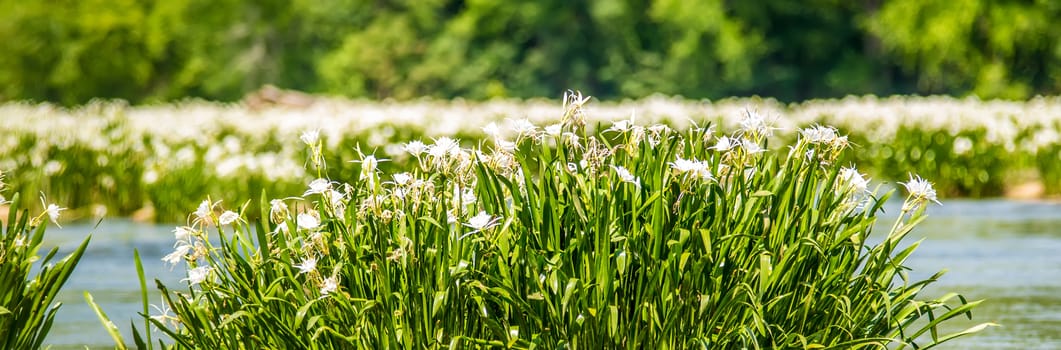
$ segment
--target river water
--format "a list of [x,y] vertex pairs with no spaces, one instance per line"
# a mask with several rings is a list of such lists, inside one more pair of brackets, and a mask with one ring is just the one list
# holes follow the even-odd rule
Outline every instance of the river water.
[[[943,206],[930,207],[928,219],[912,233],[907,242],[925,239],[906,264],[913,268],[912,278],[924,278],[941,269],[948,269],[949,273],[923,293],[922,297],[938,296],[951,291],[962,293],[971,300],[987,299],[974,313],[974,319],[955,322],[946,329],[953,331],[990,321],[1003,325],[946,344],[937,349],[1061,349],[1061,204],[991,200],[947,200]],[[46,341],[56,349],[113,348],[113,344],[93,312],[84,301],[83,292],[88,290],[130,341],[129,323],[141,309],[139,287],[133,260],[133,250],[138,249],[143,259],[146,275],[158,277],[168,285],[176,287],[183,276],[181,269],[171,269],[159,260],[173,249],[172,226],[145,225],[119,219],[108,219],[100,226],[70,224],[61,229],[51,228],[47,234],[45,246],[59,245],[64,253],[68,251],[89,233],[93,233],[93,240],[82,261],[59,297],[64,304]],[[875,234],[883,235],[894,216],[885,214]],[[892,204],[887,212],[895,213],[897,208]]]

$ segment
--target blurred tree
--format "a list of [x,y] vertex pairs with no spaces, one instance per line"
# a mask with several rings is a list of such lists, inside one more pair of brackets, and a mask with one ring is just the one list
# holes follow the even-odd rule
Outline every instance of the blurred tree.
[[[424,56],[431,42],[437,37],[437,33],[445,18],[443,1],[382,0],[378,1],[358,1],[350,4],[360,12],[373,14],[360,19],[350,31],[342,34],[339,47],[321,57],[318,72],[322,78],[326,91],[347,95],[380,98],[393,97],[407,99],[424,94],[424,86],[412,74],[418,65],[431,64]],[[442,64],[454,64],[460,62],[438,62]]]
[[904,69],[917,74],[918,92],[963,94],[971,92],[982,97],[1023,98],[1035,93],[1061,93],[1061,27],[1057,24],[1061,16],[1061,2],[1053,0],[1020,1],[1014,0],[893,0],[883,3],[879,14],[868,20],[868,27],[900,61]]
[[228,100],[236,99],[263,84],[280,81],[285,52],[284,29],[290,25],[291,20],[286,1],[272,0],[251,1],[237,0],[180,0],[155,2],[145,24],[149,36],[147,42],[150,51],[163,69],[155,82],[156,95],[163,98],[177,98],[188,95]]
[[176,99],[191,96],[233,101],[265,84],[320,93],[405,99],[421,96],[481,98],[554,96],[565,89],[581,89],[603,98],[638,97],[654,93],[700,98],[761,94],[789,101],[850,94],[937,93],[1013,98],[1061,92],[1061,29],[1052,22],[1061,17],[1061,2],[1049,0],[777,0],[773,1],[587,0],[508,2],[496,0],[260,0],[0,1],[0,100],[33,99],[75,104],[97,97],[130,99],[135,102]]
[[912,92],[909,87],[901,86],[901,80],[910,78],[901,76],[896,66],[880,59],[880,49],[875,37],[860,28],[860,23],[872,16],[877,7],[876,0],[851,1],[837,0],[779,0],[759,2],[735,2],[731,5],[736,15],[744,20],[748,26],[761,32],[763,57],[749,74],[754,77],[753,89],[744,92],[761,94],[785,100],[800,100],[817,97],[837,97],[849,94],[880,94]]
[[69,104],[83,102],[95,97],[115,98],[135,96],[148,85],[155,71],[151,58],[145,47],[145,38],[141,25],[145,15],[144,6],[135,0],[34,1],[0,0],[0,56],[0,99],[32,99],[57,101]]

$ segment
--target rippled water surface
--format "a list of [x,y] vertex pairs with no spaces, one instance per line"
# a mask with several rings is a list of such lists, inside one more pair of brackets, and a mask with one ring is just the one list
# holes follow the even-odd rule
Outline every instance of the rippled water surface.
[[[930,209],[928,219],[913,233],[908,242],[924,237],[920,247],[907,262],[914,270],[913,277],[924,278],[941,269],[947,269],[948,273],[921,296],[930,297],[953,291],[959,292],[971,299],[988,299],[974,313],[974,321],[962,320],[947,328],[952,331],[988,321],[999,323],[1002,327],[991,328],[979,334],[949,343],[940,349],[1061,349],[1061,204],[1003,201],[965,201],[951,200]],[[84,301],[83,292],[89,291],[130,340],[129,322],[141,308],[138,282],[133,261],[133,250],[138,249],[143,258],[147,276],[158,276],[165,284],[177,284],[184,276],[180,268],[172,270],[161,263],[160,258],[172,250],[172,226],[145,225],[109,218],[99,227],[72,224],[48,232],[46,245],[58,245],[68,252],[88,233],[93,233],[93,240],[81,263],[59,298],[64,303],[48,341],[56,349],[112,348],[113,344],[94,314]],[[894,217],[885,214],[880,225],[888,225]],[[887,227],[880,227],[875,233],[882,235]]]

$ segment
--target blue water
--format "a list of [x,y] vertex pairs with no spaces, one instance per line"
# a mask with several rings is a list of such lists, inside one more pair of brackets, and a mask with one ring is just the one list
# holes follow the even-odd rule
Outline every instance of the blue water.
[[[941,269],[950,270],[939,282],[929,287],[921,296],[930,297],[953,291],[962,293],[971,300],[988,299],[974,312],[975,320],[952,323],[946,330],[955,331],[983,322],[992,321],[1003,325],[950,343],[937,349],[1061,349],[1061,204],[994,200],[980,201],[950,200],[929,209],[929,218],[911,234],[908,243],[925,237],[920,247],[907,262],[914,270],[912,277],[923,278]],[[147,276],[156,276],[168,285],[177,286],[183,275],[182,266],[172,269],[161,262],[159,258],[172,251],[172,226],[145,225],[119,219],[108,219],[95,231],[91,225],[68,224],[62,229],[49,230],[46,245],[59,245],[65,252],[77,245],[86,234],[93,233],[93,240],[80,265],[60,296],[63,306],[47,342],[55,349],[113,348],[113,343],[81,294],[89,290],[130,341],[129,323],[141,310],[139,286],[133,261],[133,250],[138,249],[143,258]],[[897,208],[890,206],[875,234],[884,234]],[[152,302],[159,303],[154,296]]]

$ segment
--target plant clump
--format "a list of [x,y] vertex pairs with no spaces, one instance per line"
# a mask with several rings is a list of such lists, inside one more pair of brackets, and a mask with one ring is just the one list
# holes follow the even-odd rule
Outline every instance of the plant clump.
[[66,210],[53,203],[48,203],[42,195],[41,202],[44,212],[32,216],[27,209],[22,209],[22,198],[16,193],[9,202],[2,194],[6,189],[4,173],[0,171],[0,208],[6,209],[7,215],[3,220],[0,236],[0,349],[36,349],[41,348],[62,303],[56,301],[57,295],[80,261],[90,240],[89,236],[65,257],[57,258],[58,247],[52,248],[43,258],[39,252],[49,221],[57,226],[61,211]]
[[261,200],[260,219],[248,223],[246,210],[229,211],[207,199],[175,233],[175,250],[165,261],[187,266],[187,277],[179,288],[156,283],[164,301],[154,311],[144,308],[145,326],[134,334],[139,347],[151,347],[153,327],[168,337],[161,345],[176,348],[447,348],[470,347],[543,348],[921,348],[980,330],[989,324],[945,336],[936,330],[942,322],[967,314],[979,303],[954,294],[926,301],[918,294],[943,273],[921,280],[910,280],[905,262],[918,246],[901,242],[923,218],[928,202],[936,199],[931,183],[913,175],[907,186],[912,191],[890,231],[869,238],[888,194],[870,188],[866,176],[838,161],[850,144],[836,129],[820,126],[803,130],[791,146],[771,149],[766,140],[774,131],[766,117],[748,111],[740,129],[724,136],[704,125],[679,132],[664,125],[641,126],[627,120],[590,134],[586,129],[586,97],[569,93],[559,123],[543,127],[519,122],[509,134],[488,126],[490,137],[473,149],[448,136],[404,145],[416,166],[407,172],[384,173],[374,155],[361,153],[344,179],[328,179],[317,133],[304,134],[318,178],[300,197]]

